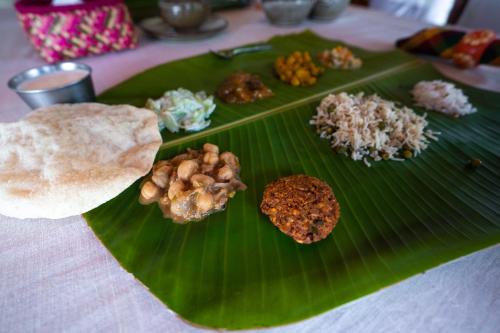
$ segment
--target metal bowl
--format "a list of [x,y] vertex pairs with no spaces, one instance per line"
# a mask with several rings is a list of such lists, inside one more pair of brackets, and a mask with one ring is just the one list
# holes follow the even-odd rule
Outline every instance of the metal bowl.
[[[70,103],[91,102],[95,101],[95,94],[91,76],[91,68],[84,64],[72,62],[63,62],[53,65],[47,65],[28,69],[12,77],[8,82],[9,88],[16,92],[32,109],[60,103]],[[22,88],[22,84],[30,80],[52,73],[64,71],[74,71],[76,70],[82,70],[87,72],[87,75],[78,80],[62,86],[46,89],[27,90]]]
[[307,18],[314,4],[314,0],[263,0],[263,5],[264,11],[270,23],[277,25],[296,25],[302,23]]

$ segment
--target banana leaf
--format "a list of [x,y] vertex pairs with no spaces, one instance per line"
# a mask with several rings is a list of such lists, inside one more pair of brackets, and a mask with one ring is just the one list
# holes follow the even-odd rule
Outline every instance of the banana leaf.
[[[413,105],[409,91],[419,80],[444,79],[432,66],[399,51],[376,53],[350,47],[365,61],[362,69],[355,71],[326,71],[315,87],[295,88],[278,81],[271,72],[275,56],[298,50],[309,50],[312,54],[341,43],[327,40],[307,31],[303,33],[272,38],[273,51],[264,53],[244,55],[227,62],[207,54],[162,65],[140,74],[102,94],[98,100],[109,104],[126,103],[142,106],[149,97],[158,97],[166,90],[180,88],[213,92],[226,75],[236,70],[244,70],[258,74],[275,93],[275,97],[245,105],[226,105],[219,101],[209,129],[197,133],[163,134],[164,142],[157,159],[170,158],[190,147],[199,148],[204,142],[211,142],[239,156],[242,167],[241,178],[249,187],[229,202],[226,211],[215,214],[200,222],[180,225],[164,219],[157,205],[142,206],[138,202],[140,180],[114,199],[84,215],[90,227],[123,267],[143,283],[156,297],[190,323],[216,328],[241,329],[285,324],[313,316],[407,278],[440,264],[497,243],[500,239],[500,94],[480,90],[458,84],[478,109],[477,113],[456,119],[428,111],[429,128],[443,133],[420,156],[403,162],[387,161],[373,163],[371,168],[332,151],[327,141],[320,139],[308,122],[320,100],[329,93],[342,91],[374,93],[409,106]],[[299,173],[318,177],[332,186],[341,207],[341,219],[328,239],[309,245],[299,245],[276,229],[258,209],[265,185],[279,177]],[[483,164],[473,172],[466,168],[467,160],[478,157]]]

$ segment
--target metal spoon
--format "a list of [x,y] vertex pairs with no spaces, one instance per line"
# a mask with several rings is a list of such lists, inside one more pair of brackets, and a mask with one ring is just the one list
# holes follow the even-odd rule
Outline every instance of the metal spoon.
[[270,50],[273,46],[269,44],[253,44],[255,45],[251,45],[239,47],[231,49],[219,50],[218,51],[210,50],[211,53],[221,58],[226,59],[230,59],[240,54],[255,52]]

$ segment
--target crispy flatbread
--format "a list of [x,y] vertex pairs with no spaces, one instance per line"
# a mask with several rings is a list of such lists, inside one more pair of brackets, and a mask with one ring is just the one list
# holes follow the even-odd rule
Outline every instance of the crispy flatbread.
[[113,198],[150,170],[159,147],[162,142],[154,112],[125,105],[110,106],[94,103],[54,105],[36,110],[20,121],[12,123],[0,123],[0,214],[20,218],[60,218],[80,214],[90,210]]

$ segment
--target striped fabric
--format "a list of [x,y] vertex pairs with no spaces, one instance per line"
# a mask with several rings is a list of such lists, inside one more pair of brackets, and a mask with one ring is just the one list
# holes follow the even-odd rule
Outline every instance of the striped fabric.
[[72,11],[40,13],[18,13],[18,17],[24,30],[25,30],[34,46],[39,52],[42,58],[51,63],[57,62],[66,59],[83,57],[93,55],[135,47],[137,43],[137,37],[127,7],[122,3],[113,4],[87,9],[79,9]]
[[450,59],[459,67],[464,68],[470,68],[482,64],[487,64],[493,66],[500,66],[500,39],[497,39],[495,33],[490,30],[480,30],[467,32],[438,27],[424,29],[409,37],[401,39],[396,42],[396,46],[411,53],[424,54]]

